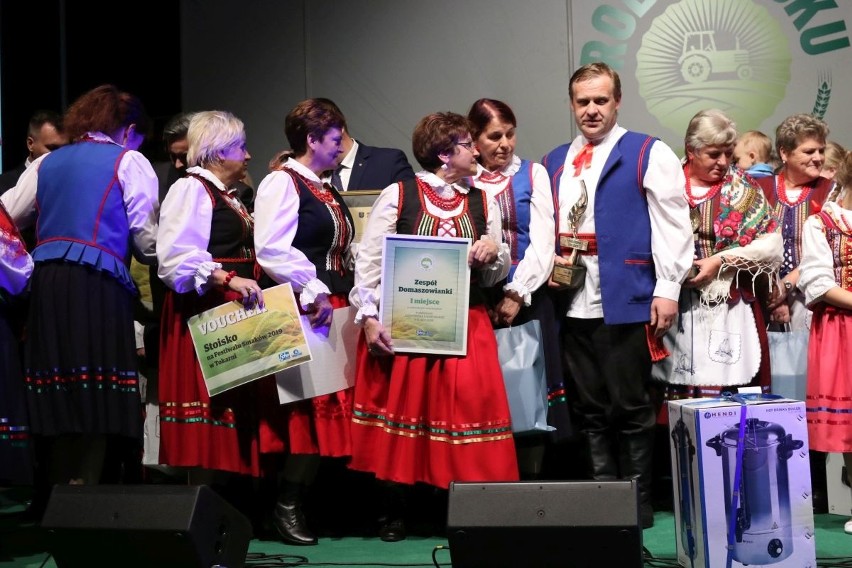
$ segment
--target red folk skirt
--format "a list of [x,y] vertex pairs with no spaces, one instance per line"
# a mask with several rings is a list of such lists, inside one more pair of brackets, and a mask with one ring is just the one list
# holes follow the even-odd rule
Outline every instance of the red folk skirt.
[[397,354],[392,357],[375,357],[369,354],[363,336],[359,339],[353,412],[351,468],[374,473],[378,478],[408,484],[421,482],[444,488],[452,481],[515,481],[519,477],[508,404],[492,327],[484,306],[473,306],[470,311],[466,357],[407,354]]
[[[262,412],[261,431],[261,452],[266,453],[318,454],[328,457],[348,457],[351,453],[350,427],[352,415],[353,389],[349,388],[341,391],[283,405],[279,405],[275,381],[266,381],[260,385]],[[346,294],[329,295],[329,301],[335,309],[348,306]]]
[[[241,296],[236,292],[212,289],[199,298],[195,293],[179,294],[167,292],[163,310],[159,386],[161,440],[160,449],[160,463],[173,466],[196,467],[260,476],[276,463],[262,459],[265,455],[285,452],[316,454],[327,456],[348,456],[350,447],[349,428],[351,417],[351,389],[285,405],[279,405],[274,376],[265,377],[218,394],[211,398],[208,394],[186,322],[189,317]],[[330,300],[334,307],[346,306],[345,298],[332,296]]]
[[852,340],[852,312],[827,305],[814,311],[808,346],[808,366],[806,400],[806,415],[811,449],[826,452],[852,452],[852,355],[849,350]]
[[199,467],[257,476],[261,475],[259,432],[260,417],[259,396],[261,382],[271,382],[274,390],[274,378],[268,377],[242,385],[210,397],[207,390],[186,322],[188,318],[241,296],[235,292],[214,288],[199,296],[194,292],[178,294],[170,290],[166,293],[162,315],[159,370],[160,432],[160,462],[169,466]]

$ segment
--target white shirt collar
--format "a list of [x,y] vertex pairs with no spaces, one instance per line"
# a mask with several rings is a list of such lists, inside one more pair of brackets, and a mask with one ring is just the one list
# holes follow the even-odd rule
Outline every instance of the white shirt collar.
[[91,131],[85,134],[85,136],[95,141],[100,142],[106,142],[114,144],[121,146],[122,145],[114,140],[109,136],[101,132]]
[[309,180],[314,181],[321,184],[322,180],[310,169],[293,158],[288,158],[287,162],[285,162],[284,166],[293,170],[297,172]]
[[210,171],[200,166],[192,166],[187,169],[187,173],[197,175],[209,181],[222,192],[228,194],[228,189],[217,176]]
[[[510,177],[516,174],[520,168],[521,164],[521,159],[515,154],[513,154],[512,159],[499,173],[500,173],[507,177]],[[488,171],[480,164],[478,164],[476,178],[480,177],[482,173]]]
[[344,158],[340,163],[341,167],[352,169],[354,166],[355,159],[359,145],[357,141],[353,139],[353,144],[349,151]]

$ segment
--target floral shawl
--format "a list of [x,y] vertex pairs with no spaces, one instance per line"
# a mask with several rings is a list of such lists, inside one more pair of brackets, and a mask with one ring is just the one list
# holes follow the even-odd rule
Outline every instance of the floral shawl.
[[[760,187],[740,169],[731,167],[721,183],[721,188],[717,196],[696,205],[693,209],[693,216],[697,218],[696,229],[696,257],[701,258],[717,255],[722,257],[722,268],[716,279],[704,287],[701,292],[703,302],[714,303],[729,299],[731,283],[740,271],[746,270],[754,276],[762,273],[769,274],[777,272],[783,253],[780,227]],[[725,271],[730,266],[736,270]]]

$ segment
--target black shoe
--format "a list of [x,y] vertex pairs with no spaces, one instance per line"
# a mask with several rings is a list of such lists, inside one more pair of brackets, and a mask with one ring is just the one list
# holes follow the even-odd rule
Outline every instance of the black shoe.
[[396,519],[382,521],[379,530],[379,536],[382,541],[387,542],[397,542],[406,539],[406,531],[404,521],[398,518]]
[[292,503],[277,502],[275,506],[273,514],[273,523],[282,540],[286,543],[294,545],[303,546],[316,545],[318,542],[317,538],[308,528],[303,514],[299,505]]

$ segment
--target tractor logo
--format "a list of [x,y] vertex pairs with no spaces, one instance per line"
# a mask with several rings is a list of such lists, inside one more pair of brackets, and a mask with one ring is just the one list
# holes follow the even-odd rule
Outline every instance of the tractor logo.
[[664,126],[679,136],[694,114],[702,109],[718,108],[726,112],[737,124],[740,131],[757,128],[774,113],[777,105],[784,99],[791,74],[792,58],[787,38],[778,21],[754,0],[681,0],[670,5],[653,21],[643,37],[637,55],[636,78],[640,93],[650,113]]
[[686,81],[690,83],[701,83],[707,80],[711,74],[735,73],[739,79],[751,79],[753,75],[753,69],[750,63],[750,56],[747,50],[741,49],[739,39],[736,39],[736,47],[732,50],[719,50],[716,45],[715,38],[715,32],[711,30],[689,32],[685,35],[682,54],[678,60],[682,77]]

